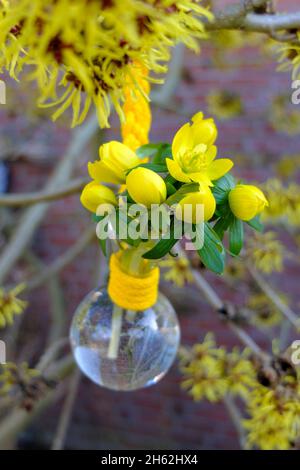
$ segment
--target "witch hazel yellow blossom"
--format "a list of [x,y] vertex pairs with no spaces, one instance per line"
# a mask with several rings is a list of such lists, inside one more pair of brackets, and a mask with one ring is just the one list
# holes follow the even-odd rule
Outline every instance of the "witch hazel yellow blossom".
[[[147,101],[149,91],[138,75],[145,77],[147,81],[162,81],[148,76],[148,72],[159,74],[165,73],[170,56],[170,48],[180,41],[194,51],[199,49],[198,40],[206,37],[203,22],[213,18],[212,14],[200,1],[185,0],[175,1],[135,0],[112,1],[98,0],[51,0],[46,2],[41,0],[0,1],[0,71],[5,68],[14,79],[19,80],[21,72],[36,83],[40,91],[40,106],[55,108],[52,119],[56,119],[69,109],[73,112],[72,127],[83,123],[92,105],[96,111],[100,126],[108,127],[111,108],[115,109],[124,123],[124,112],[128,114],[127,129],[132,128],[128,109],[123,110],[123,105],[129,94],[141,95]],[[126,143],[135,147],[141,136],[133,131]],[[139,109],[146,114],[146,109],[142,104]],[[145,133],[142,137],[145,144]]]

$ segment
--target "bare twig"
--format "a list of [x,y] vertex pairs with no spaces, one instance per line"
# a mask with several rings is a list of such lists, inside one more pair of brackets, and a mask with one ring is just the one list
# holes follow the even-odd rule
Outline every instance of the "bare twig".
[[65,334],[66,325],[65,304],[64,292],[61,285],[59,277],[56,273],[49,280],[48,285],[48,289],[50,296],[50,307],[51,319],[49,331],[47,336],[46,345],[50,345],[57,340],[62,337],[63,334]]
[[79,369],[76,369],[73,374],[73,376],[70,380],[68,393],[65,401],[63,407],[59,421],[57,429],[53,442],[52,446],[52,450],[63,450],[64,446],[66,435],[72,414],[78,390],[79,382],[80,384],[81,373]]
[[[39,203],[28,209],[26,209],[15,229],[13,236],[7,245],[0,259],[0,283],[3,283],[3,281],[20,257],[28,244],[29,244],[33,234],[36,229],[42,221],[45,214],[49,206],[49,203]],[[53,191],[67,181],[72,173],[76,159],[82,154],[82,151],[91,137],[96,131],[98,127],[97,117],[93,115],[83,126],[79,128],[73,138],[69,148],[50,178],[46,187],[46,191]]]
[[256,282],[258,286],[264,293],[269,299],[278,309],[293,325],[295,327],[299,330],[300,324],[300,319],[293,311],[290,307],[283,302],[279,296],[271,286],[267,283],[263,277],[258,271],[248,264],[247,265],[248,270],[252,277]]
[[263,7],[269,3],[265,0],[245,0],[228,6],[217,12],[216,10],[214,19],[206,24],[206,28],[208,31],[229,29],[230,30],[242,30],[272,34],[276,31],[291,30],[300,28],[300,12],[271,14],[265,13],[257,13],[256,8]]
[[44,191],[38,191],[30,193],[20,194],[12,194],[0,195],[0,206],[11,206],[9,207],[18,206],[24,206],[31,205],[42,202],[48,202],[58,200],[74,194],[79,192],[89,180],[88,178],[79,178],[74,180],[67,184],[62,188]]
[[298,29],[300,26],[300,12],[296,12],[292,13],[280,14],[272,15],[268,15],[248,14],[242,24],[242,27],[247,30],[254,30],[258,32],[263,32],[267,33],[275,31],[287,30],[294,29]]
[[182,68],[185,48],[183,44],[178,44],[173,51],[171,60],[168,66],[168,72],[163,85],[156,89],[151,93],[151,102],[153,101],[161,106],[165,105],[167,106],[171,99],[181,78]]
[[225,406],[232,421],[236,430],[238,435],[241,448],[244,449],[245,447],[246,439],[246,435],[245,430],[242,424],[242,417],[240,412],[233,399],[230,395],[226,395],[223,399]]
[[41,357],[37,365],[36,364],[36,369],[43,373],[47,368],[55,359],[59,351],[68,344],[69,344],[69,339],[65,337],[66,338],[61,338],[59,339],[49,347]]
[[[220,298],[214,290],[206,280],[197,270],[193,270],[193,274],[195,283],[204,295],[213,308],[219,311],[225,305]],[[233,321],[228,321],[227,323],[229,327],[238,337],[242,343],[250,349],[259,358],[264,361],[268,359],[268,356],[246,332],[241,328],[237,325],[232,322]]]
[[31,290],[35,289],[39,287],[49,280],[52,276],[60,272],[64,267],[72,262],[78,255],[89,243],[95,236],[95,227],[89,227],[78,241],[61,256],[56,260],[54,262],[26,284],[26,290]]

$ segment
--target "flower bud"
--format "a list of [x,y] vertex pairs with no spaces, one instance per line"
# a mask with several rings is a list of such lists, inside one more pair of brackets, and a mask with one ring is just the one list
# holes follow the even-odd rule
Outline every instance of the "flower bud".
[[136,203],[146,205],[144,206],[149,207],[153,204],[161,204],[166,200],[167,194],[166,186],[164,180],[158,174],[151,170],[141,167],[133,170],[128,174],[126,181],[127,189],[130,196]]
[[241,220],[248,221],[254,218],[258,214],[263,211],[265,207],[269,205],[267,200],[265,196],[261,190],[255,186],[249,185],[238,184],[235,188],[230,191],[228,198],[230,208],[234,215]]
[[217,128],[213,119],[212,118],[204,119],[202,112],[199,112],[192,117],[193,123],[191,127],[194,135],[198,138],[196,139],[202,141],[200,142],[208,146],[212,145],[215,141],[217,137]]
[[216,207],[216,202],[214,197],[211,191],[208,187],[203,186],[199,191],[187,194],[177,205],[175,215],[180,220],[184,220],[185,222],[197,224],[201,222],[208,221],[213,215],[215,211]]
[[116,197],[112,190],[105,186],[97,183],[94,181],[87,184],[84,188],[81,194],[80,200],[82,205],[88,210],[96,214],[97,209],[100,204],[107,204],[116,205],[117,203]]
[[93,163],[89,162],[88,167],[89,174],[96,182],[100,183],[102,182],[116,184],[121,184],[125,183],[127,171],[141,163],[141,161],[133,151],[125,145],[117,141],[111,141],[100,146],[99,151],[100,160]]

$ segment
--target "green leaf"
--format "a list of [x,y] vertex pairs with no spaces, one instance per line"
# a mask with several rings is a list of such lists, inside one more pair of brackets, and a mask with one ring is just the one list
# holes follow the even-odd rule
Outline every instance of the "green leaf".
[[214,186],[212,187],[219,187],[217,188],[224,190],[222,191],[227,191],[234,188],[235,186],[235,181],[233,177],[230,173],[227,173],[227,174],[217,180],[214,181]]
[[99,240],[99,244],[103,253],[106,258],[107,254],[107,245],[106,247],[107,243],[106,245],[107,240],[105,239],[97,239]]
[[166,200],[166,204],[170,205],[170,206],[179,202],[186,194],[199,191],[199,183],[186,183],[188,184],[183,184],[177,191]]
[[173,185],[177,183],[177,180],[174,178],[169,174],[164,178],[165,183],[167,184],[169,183]]
[[197,250],[199,255],[202,262],[208,269],[217,274],[222,274],[224,270],[225,266],[225,251],[222,243],[218,236],[208,223],[205,223],[204,230],[204,245],[201,249]]
[[227,174],[218,180],[214,181],[214,186],[211,188],[214,196],[216,200],[217,204],[227,204],[228,196],[229,191],[233,188],[234,188],[235,184],[234,178],[229,174]]
[[160,143],[155,144],[151,143],[153,144],[146,144],[139,147],[136,151],[137,156],[141,158],[152,157],[157,154],[158,151],[162,144]]
[[171,145],[168,143],[162,143],[156,155],[153,156],[153,163],[162,164],[166,165],[165,164],[165,161],[167,157],[172,157],[172,152]]
[[174,220],[172,220],[171,223],[170,229],[168,234],[168,238],[163,238],[160,240],[158,242],[154,247],[143,255],[143,258],[148,259],[159,259],[165,256],[173,247],[178,241],[178,239],[174,237]]
[[137,155],[141,158],[143,158],[147,157],[151,158],[153,163],[160,165],[165,165],[165,161],[166,157],[171,157],[172,155],[171,146],[169,143],[161,142],[162,143],[151,144],[147,144],[140,147],[136,150]]
[[163,238],[155,245],[153,249],[149,250],[148,252],[143,255],[143,258],[148,259],[159,259],[165,256],[173,247],[178,241],[177,239],[169,238],[170,239],[165,239]]
[[[121,209],[122,210],[117,209],[115,214],[116,216],[115,221],[116,225],[114,228],[118,240],[120,237],[120,228],[122,223],[127,225],[127,226],[133,221],[132,217],[126,216],[123,210]],[[139,238],[137,239],[132,239],[131,237],[127,236],[126,238],[122,238],[123,241],[127,243],[131,246],[135,247],[139,245],[141,240]]]
[[97,216],[96,214],[92,214],[92,221],[96,223],[100,222],[104,217],[105,216]]
[[126,176],[127,175],[133,170],[139,168],[145,168],[153,171],[157,173],[166,173],[168,170],[166,166],[153,163],[142,163],[130,169],[126,172]]
[[243,222],[239,219],[235,217],[234,218],[230,226],[229,233],[229,246],[230,252],[234,255],[239,255],[240,252],[243,246],[244,236],[244,231]]
[[261,222],[259,216],[257,216],[255,217],[249,221],[246,222],[250,227],[259,232],[263,232],[264,228],[263,224]]
[[226,231],[231,224],[233,220],[233,216],[234,217],[232,213],[228,211],[224,216],[220,217],[216,223],[213,228],[214,230],[221,240],[222,240]]
[[174,185],[168,182],[166,184],[167,191],[167,195],[170,196],[176,193],[177,189],[174,186]]

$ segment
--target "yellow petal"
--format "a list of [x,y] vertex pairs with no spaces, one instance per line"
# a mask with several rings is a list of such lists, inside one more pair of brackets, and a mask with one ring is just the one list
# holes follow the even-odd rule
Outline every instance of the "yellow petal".
[[197,120],[192,124],[191,130],[193,145],[194,146],[201,143],[205,144],[209,146],[213,144],[217,137],[217,129],[213,119],[209,119]]
[[198,192],[190,193],[185,196],[177,205],[175,214],[179,220],[183,220],[190,223],[195,223],[197,224],[201,222],[210,220],[214,213],[216,208],[216,202],[212,193],[208,187],[204,187]]
[[220,178],[224,175],[232,168],[233,164],[233,162],[229,159],[220,159],[212,162],[209,166],[207,172],[208,176],[211,180],[215,180]]
[[109,168],[102,162],[98,161],[97,161],[93,163],[89,162],[88,165],[88,170],[90,177],[98,183],[104,182],[107,183],[118,184],[122,184],[125,180],[125,176],[123,180],[120,176]]
[[96,213],[97,209],[100,204],[109,204],[114,205],[117,203],[115,195],[112,190],[105,186],[92,181],[85,186],[81,194],[80,200],[82,205],[91,212]]
[[172,177],[181,182],[189,182],[192,180],[191,179],[188,175],[183,172],[177,161],[170,159],[167,158],[166,161],[167,166],[168,170]]
[[210,164],[215,158],[217,154],[217,147],[215,145],[211,145],[207,151],[206,150],[205,156],[207,163]]
[[149,207],[153,204],[160,204],[164,202],[166,198],[167,194],[166,186],[164,180],[158,174],[151,170],[144,168],[140,167],[131,171],[128,175],[126,179],[126,184],[128,192],[130,196],[136,203],[146,205],[144,206]]
[[196,172],[194,173],[189,173],[189,177],[190,177],[192,181],[197,182],[206,186],[213,186],[213,184],[208,176],[206,172]]
[[243,188],[237,186],[237,187],[230,191],[228,198],[230,207],[234,215],[238,218],[242,220],[246,221],[250,220],[256,216],[258,211],[258,202],[256,197],[254,193],[250,192],[249,193],[243,190]]
[[135,152],[128,147],[122,143],[117,141],[111,141],[107,143],[100,146],[99,151],[100,160],[104,161],[108,166],[112,165],[112,167],[116,166],[120,171],[125,169],[125,171],[138,165],[140,161]]
[[199,111],[199,112],[193,115],[192,119],[191,119],[193,123],[196,123],[202,121],[204,116],[203,112]]
[[237,218],[247,221],[250,220],[262,211],[267,204],[268,206],[268,202],[261,190],[255,186],[251,185],[246,185],[240,184],[230,191],[228,198],[229,204],[232,211]]
[[176,160],[178,156],[179,153],[184,153],[187,149],[192,148],[193,143],[192,140],[192,136],[191,127],[189,123],[187,123],[181,127],[177,132],[174,137],[172,143],[172,152],[174,160]]
[[258,200],[258,209],[260,213],[266,206],[269,206],[268,200],[266,198],[263,192],[257,187],[253,185],[247,185],[253,192],[256,196]]

